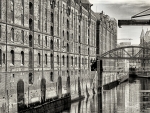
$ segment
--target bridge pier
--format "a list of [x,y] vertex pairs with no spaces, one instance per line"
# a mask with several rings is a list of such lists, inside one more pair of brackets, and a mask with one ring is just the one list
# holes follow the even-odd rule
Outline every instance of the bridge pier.
[[98,81],[98,89],[97,90],[99,99],[98,97],[99,104],[98,102],[98,110],[99,112],[97,113],[102,113],[102,86],[103,88],[102,82],[103,78],[102,77],[103,71],[103,67],[102,63],[103,63],[101,59],[98,59],[97,62],[97,67]]

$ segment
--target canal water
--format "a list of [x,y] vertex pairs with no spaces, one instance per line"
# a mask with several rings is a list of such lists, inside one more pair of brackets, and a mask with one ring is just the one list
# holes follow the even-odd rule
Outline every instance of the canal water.
[[[150,79],[140,78],[138,79],[130,79],[130,83],[129,81],[125,82],[110,90],[106,90],[102,92],[102,96],[95,95],[85,99],[79,102],[72,103],[70,109],[62,112],[60,113],[150,113]],[[101,111],[99,105],[100,107],[101,102],[102,102],[102,109]],[[101,101],[98,100],[102,99],[103,100]]]

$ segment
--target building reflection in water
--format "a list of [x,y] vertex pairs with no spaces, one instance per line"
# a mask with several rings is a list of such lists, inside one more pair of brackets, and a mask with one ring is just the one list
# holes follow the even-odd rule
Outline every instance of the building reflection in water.
[[[72,103],[71,107],[70,112],[62,112],[65,113],[150,113],[150,79],[136,79],[135,81],[131,83],[127,82],[121,84],[117,87],[111,90],[103,91],[102,95],[99,94],[99,95],[90,96],[89,98],[86,98],[80,102]],[[102,110],[101,112],[100,108],[102,104]]]

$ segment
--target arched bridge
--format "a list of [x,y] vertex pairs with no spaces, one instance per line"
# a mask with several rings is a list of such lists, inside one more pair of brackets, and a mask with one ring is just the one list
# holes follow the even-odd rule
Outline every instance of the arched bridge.
[[139,60],[137,59],[142,60],[150,60],[150,48],[139,46],[126,46],[122,47],[119,47],[111,50],[101,55],[98,55],[97,58],[100,59],[128,59],[135,60],[135,59]]

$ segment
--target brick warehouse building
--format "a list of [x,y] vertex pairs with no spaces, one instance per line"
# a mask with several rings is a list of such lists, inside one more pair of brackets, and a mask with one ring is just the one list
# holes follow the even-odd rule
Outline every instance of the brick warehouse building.
[[[113,49],[117,47],[117,23],[115,19],[113,18],[111,18],[107,15],[103,13],[103,11],[99,14],[100,13],[96,13],[97,19],[98,19],[97,22],[96,32],[97,36],[96,34],[97,40],[96,38],[97,52],[96,50],[97,55],[101,55],[108,51]],[[116,61],[112,59],[106,60],[104,60],[103,63],[104,70],[110,70],[110,67],[113,71],[116,66]]]
[[[96,60],[96,23],[97,19],[94,13],[91,9],[91,4],[86,0],[45,0],[43,3],[42,0],[1,0],[0,5],[0,62],[0,68],[1,72],[0,77],[0,111],[4,112],[8,111],[11,113],[17,112],[17,103],[22,103],[27,105],[33,102],[39,101],[43,102],[47,99],[59,95],[64,94],[69,92],[69,90],[66,90],[66,85],[67,77],[70,76],[71,86],[71,94],[73,95],[78,94],[78,78],[80,76],[82,93],[84,93],[87,85],[88,89],[90,86],[90,78],[93,78],[93,73],[90,68],[91,60]],[[58,91],[58,79],[59,75],[62,79],[62,90]]]

